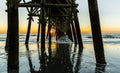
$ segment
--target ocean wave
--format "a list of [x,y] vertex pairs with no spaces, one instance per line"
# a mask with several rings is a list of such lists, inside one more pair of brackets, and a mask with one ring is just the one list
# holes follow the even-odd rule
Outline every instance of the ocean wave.
[[[120,38],[120,34],[104,34],[103,33],[102,38]],[[91,40],[92,36],[93,35],[90,35],[86,34],[88,35],[83,35],[83,38],[90,38]]]
[[[104,44],[105,43],[120,43],[120,34],[104,34],[102,36]],[[92,36],[91,34],[82,34],[82,41],[85,43],[93,43]],[[29,40],[29,42],[33,42],[33,43],[37,41],[37,35],[35,34],[31,34]],[[19,42],[25,42],[26,38],[26,34],[20,34],[19,37]],[[1,42],[5,42],[6,40],[6,34],[0,34],[0,40]],[[58,41],[55,43],[72,43],[67,40],[65,41],[65,40],[66,39],[60,39],[63,40],[64,40],[64,41]],[[55,37],[52,37],[55,38],[51,40],[53,41],[56,41]],[[48,39],[46,39],[46,42],[48,42]]]
[[6,41],[6,39],[0,39],[0,41]]
[[19,34],[19,36],[26,36],[26,34]]
[[111,34],[113,35],[104,35],[101,37],[106,38],[120,38],[120,35],[115,35]]

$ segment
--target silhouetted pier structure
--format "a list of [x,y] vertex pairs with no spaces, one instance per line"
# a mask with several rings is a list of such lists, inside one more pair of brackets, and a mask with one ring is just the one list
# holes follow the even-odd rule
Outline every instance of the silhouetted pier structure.
[[[27,2],[27,0],[7,0],[7,4],[8,22],[8,28],[6,44],[6,48],[8,51],[8,64],[9,66],[13,66],[18,64],[19,44],[19,24],[18,17],[19,19],[18,12],[18,8],[20,7],[24,7],[27,9],[29,18],[28,17],[29,22],[28,23],[28,27],[25,44],[28,44],[30,35],[31,24],[33,19],[33,17],[37,16],[39,21],[38,34],[37,38],[37,42],[39,42],[40,33],[41,35],[41,48],[44,53],[45,47],[45,37],[46,33],[45,31],[48,24],[49,45],[50,43],[51,45],[51,36],[50,32],[52,24],[55,24],[56,28],[56,33],[57,38],[62,37],[60,36],[65,35],[67,34],[72,41],[79,44],[79,49],[81,49],[82,51],[83,46],[80,29],[80,26],[78,16],[77,14],[78,12],[77,8],[78,4],[76,4],[75,0],[32,0]],[[90,17],[92,29],[93,38],[95,54],[96,59],[96,63],[105,64],[106,64],[105,58],[104,55],[104,51],[102,39],[101,34],[100,24],[99,17],[98,9],[97,4],[97,0],[88,0]],[[66,27],[65,29],[62,27]],[[40,31],[41,29],[41,32]]]

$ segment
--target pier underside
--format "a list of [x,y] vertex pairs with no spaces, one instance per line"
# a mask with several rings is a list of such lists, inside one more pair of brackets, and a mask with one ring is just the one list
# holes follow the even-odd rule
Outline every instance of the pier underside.
[[[63,36],[65,36],[67,35],[70,40],[74,43],[79,46],[79,54],[81,53],[83,49],[83,45],[80,28],[78,12],[80,11],[77,8],[78,5],[75,0],[29,0],[31,1],[23,0],[7,0],[7,4],[8,22],[8,28],[6,44],[6,51],[8,51],[8,69],[13,69],[18,68],[19,64],[19,30],[19,24],[18,17],[19,19],[18,12],[19,12],[18,9],[20,7],[25,7],[28,12],[28,26],[25,43],[26,47],[26,48],[29,52],[29,43],[31,26],[34,19],[33,17],[38,17],[38,30],[36,42],[41,44],[39,50],[38,48],[38,53],[41,52],[40,55],[41,68],[42,68],[40,72],[47,73],[51,72],[54,68],[58,65],[63,68],[61,71],[65,71],[60,73],[73,73],[71,68],[70,55],[68,51],[70,44],[62,44],[57,45],[57,49],[56,51],[55,58],[51,58],[51,53],[52,55],[51,49],[52,39],[52,35],[50,31],[53,29],[56,31],[56,41]],[[102,39],[101,34],[101,30],[100,25],[98,8],[97,4],[97,0],[88,0],[88,2],[90,17],[93,40],[95,56],[96,60],[96,64],[106,64],[105,58],[104,55],[104,51]],[[47,56],[45,52],[46,50],[45,44],[46,39],[49,39],[49,49],[48,47],[49,56]],[[30,56],[28,56],[29,63],[31,66]],[[43,72],[47,70],[45,69],[48,69],[49,72]],[[49,63],[48,61],[46,58],[49,58]],[[63,58],[67,57],[66,58],[66,59]],[[52,72],[55,73],[57,72]],[[46,66],[47,63],[47,67]]]

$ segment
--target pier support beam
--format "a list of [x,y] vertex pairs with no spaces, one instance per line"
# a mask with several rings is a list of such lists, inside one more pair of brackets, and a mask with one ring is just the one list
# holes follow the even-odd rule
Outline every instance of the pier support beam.
[[18,15],[18,9],[17,4],[18,0],[7,0],[7,5],[8,11],[7,9],[8,15],[8,25],[7,36],[6,45],[6,49],[8,52],[8,71],[10,69],[17,68],[19,65],[19,30],[18,26],[19,28]]
[[72,32],[71,28],[72,29],[69,23],[68,28],[69,28],[67,32],[67,34],[70,40],[73,42]]
[[74,21],[76,30],[77,36],[78,41],[80,48],[83,48],[83,44],[81,34],[79,23],[77,12],[76,8],[75,10],[74,8]]
[[51,22],[52,24],[51,20],[51,16],[50,18],[51,14],[51,8],[49,8],[49,20],[48,29],[49,41],[49,46],[48,50],[49,56],[49,61],[51,64],[52,52],[51,46],[52,44],[52,37],[50,32],[51,30]]
[[39,42],[40,32],[40,19],[39,17],[38,28],[38,33],[37,38],[37,42]]
[[45,31],[46,27],[45,14],[45,6],[44,5],[45,1],[43,0],[41,2],[42,6],[41,7],[41,24],[42,22],[41,29],[41,49],[44,50],[45,50]]
[[[28,28],[26,37],[25,44],[28,44],[29,39],[30,35],[30,31],[31,27],[32,16],[30,15],[29,17]],[[31,11],[32,13],[32,9],[31,7]]]
[[72,20],[71,24],[73,35],[75,43],[76,44],[77,44],[77,40],[75,27],[73,22]]
[[90,17],[91,24],[92,30],[93,39],[94,47],[95,55],[96,59],[96,63],[105,64],[106,64],[104,53],[103,43],[101,33],[100,23],[99,18],[98,8],[97,4],[97,0],[88,0],[89,9]]
[[49,8],[49,12],[48,23],[49,21],[48,25],[48,29],[49,41],[49,48],[51,48],[52,38],[51,40],[52,37],[50,32],[51,30],[51,22],[52,24],[51,19],[51,8]]

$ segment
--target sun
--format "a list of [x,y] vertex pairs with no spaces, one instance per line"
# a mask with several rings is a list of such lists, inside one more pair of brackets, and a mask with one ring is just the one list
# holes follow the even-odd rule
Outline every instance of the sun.
[[50,31],[51,36],[52,35],[55,35],[56,30],[52,28]]

